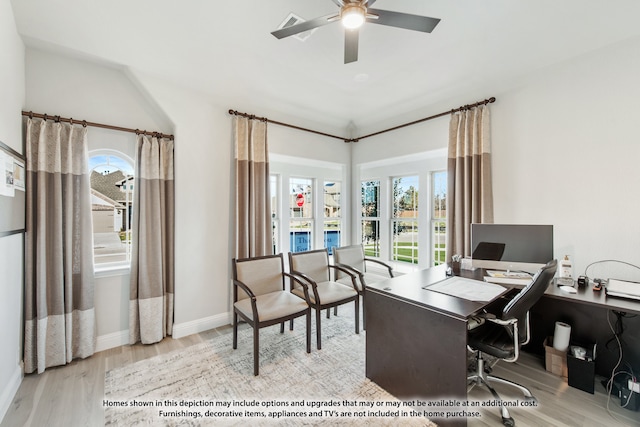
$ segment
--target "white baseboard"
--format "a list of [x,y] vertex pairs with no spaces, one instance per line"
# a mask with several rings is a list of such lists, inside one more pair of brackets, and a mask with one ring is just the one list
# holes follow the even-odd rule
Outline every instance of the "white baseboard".
[[[178,324],[174,322],[172,338],[177,339],[193,334],[202,332],[222,326],[231,324],[231,318],[229,313],[223,313],[217,315]],[[124,330],[104,335],[98,336],[96,340],[96,352],[102,351],[129,344],[129,330]]]
[[8,383],[3,387],[3,391],[0,395],[0,422],[3,420],[20,386],[23,377],[21,365],[16,367]]
[[98,336],[96,340],[96,347],[95,351],[98,352],[113,348],[114,348],[129,344],[129,330],[124,330],[104,335]]
[[231,318],[229,313],[223,313],[217,315],[178,324],[174,323],[172,337],[176,339],[202,332],[222,326],[231,324]]

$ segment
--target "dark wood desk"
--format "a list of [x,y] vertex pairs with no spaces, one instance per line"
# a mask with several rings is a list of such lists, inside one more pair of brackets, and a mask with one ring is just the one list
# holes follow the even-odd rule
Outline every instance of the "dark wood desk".
[[[439,266],[376,283],[367,287],[365,301],[367,317],[366,344],[366,376],[398,398],[405,400],[417,399],[438,401],[442,399],[466,401],[467,387],[467,319],[484,308],[486,303],[470,301],[422,288],[446,278],[446,266]],[[466,425],[466,418],[434,419],[439,425]],[[469,408],[423,408],[421,409],[460,410]]]
[[[467,352],[466,347],[467,319],[484,308],[489,303],[474,302],[422,288],[446,278],[446,266],[440,266],[393,278],[368,286],[365,299],[367,315],[366,348],[366,376],[398,398],[405,400],[419,398],[423,400],[438,400],[443,399],[466,400]],[[605,345],[613,336],[607,321],[613,310],[640,315],[640,302],[604,296],[604,291],[594,293],[591,288],[579,290],[577,294],[568,294],[551,284],[544,297],[531,309],[532,339],[526,350],[544,355],[543,339],[553,334],[556,321],[564,321],[572,325],[572,337],[580,341],[595,341],[599,345],[596,361],[596,374],[609,375],[618,357],[617,343]],[[634,371],[640,370],[640,316],[623,319],[627,331],[622,335],[625,360],[632,364]],[[443,425],[466,425],[466,419],[433,419]],[[460,276],[482,280],[483,270],[469,271],[461,270]],[[503,285],[515,293],[517,286]]]

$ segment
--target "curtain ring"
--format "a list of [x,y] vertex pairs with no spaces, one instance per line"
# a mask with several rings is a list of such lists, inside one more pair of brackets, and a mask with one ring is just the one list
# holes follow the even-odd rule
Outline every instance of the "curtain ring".
[[87,123],[86,120],[84,120],[82,121],[82,125],[85,129],[87,127]]
[[45,121],[49,120],[48,119],[48,117],[46,113],[43,115],[44,122]]
[[56,123],[60,123],[60,118],[62,118],[58,115],[56,116],[54,116],[54,120]]
[[29,113],[29,118],[32,119],[33,119],[33,113],[31,110]]
[[70,125],[73,126],[74,122],[73,118],[70,118],[69,121]]

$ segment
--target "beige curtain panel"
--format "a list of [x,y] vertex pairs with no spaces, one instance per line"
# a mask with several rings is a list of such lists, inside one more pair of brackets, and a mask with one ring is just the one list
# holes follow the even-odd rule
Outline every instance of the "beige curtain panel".
[[24,361],[26,373],[43,372],[47,367],[63,365],[75,358],[84,358],[93,354],[95,349],[94,275],[90,180],[88,170],[87,129],[81,126],[29,118],[26,125],[27,181],[25,256],[25,298]]
[[131,267],[129,319],[129,340],[131,344],[141,341],[144,345],[161,341],[166,336],[172,334],[174,309],[174,251],[175,227],[174,214],[175,210],[174,189],[174,140],[138,135],[136,160],[132,225],[133,241]]
[[272,241],[271,218],[269,187],[269,171],[267,137],[267,127],[266,122],[244,117],[234,116],[235,164],[235,186],[236,194],[235,217],[235,234],[236,258],[240,259],[273,254]]
[[453,255],[471,256],[470,241],[470,223],[493,223],[493,202],[491,172],[490,113],[488,104],[468,110],[452,114],[449,131],[448,160],[447,212],[448,223],[447,228],[447,260],[451,261]]

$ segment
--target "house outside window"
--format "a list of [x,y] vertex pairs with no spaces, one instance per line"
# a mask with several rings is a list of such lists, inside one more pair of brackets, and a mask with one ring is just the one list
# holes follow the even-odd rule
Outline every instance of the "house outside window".
[[418,221],[419,211],[418,206],[419,176],[407,176],[405,177],[397,177],[392,179],[393,194],[391,227],[392,233],[392,260],[406,262],[414,264],[418,264],[418,254],[419,250],[418,243]]
[[446,208],[447,186],[447,171],[438,171],[432,173],[432,200],[431,223],[432,258],[431,265],[436,266],[446,262],[446,232],[447,212]]
[[90,171],[94,250],[94,262],[97,267],[125,265],[130,265],[132,243],[131,224],[133,205],[134,181],[134,173],[133,162],[124,154],[111,150],[107,153],[98,151],[90,153],[89,164]]
[[313,201],[313,179],[307,178],[290,178],[289,192],[290,246],[291,252],[301,252],[313,249],[314,208]]
[[380,180],[369,180],[361,182],[361,230],[362,242],[366,256],[380,257]]
[[333,247],[339,247],[341,239],[341,182],[333,181],[324,181],[324,247],[328,249],[329,253],[332,254]]

